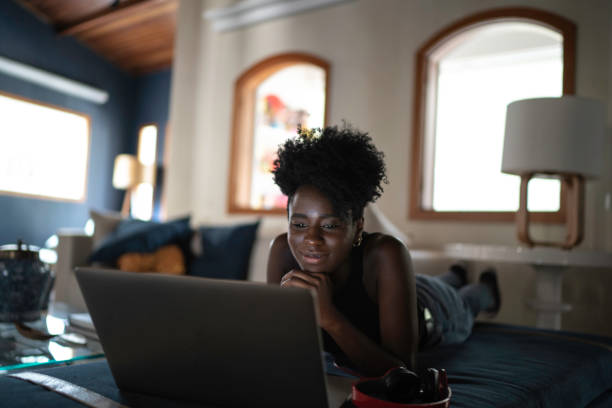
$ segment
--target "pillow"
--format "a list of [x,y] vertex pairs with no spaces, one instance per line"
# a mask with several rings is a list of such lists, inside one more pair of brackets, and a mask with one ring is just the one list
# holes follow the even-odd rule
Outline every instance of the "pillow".
[[118,269],[130,272],[155,272],[169,274],[180,275],[185,274],[185,265],[183,253],[178,245],[167,245],[160,248],[153,253],[126,253],[120,256],[117,261]]
[[204,227],[199,228],[194,237],[198,251],[191,261],[188,273],[190,275],[203,277],[242,280],[247,278],[250,256],[260,220],[250,224],[241,224],[230,226]]
[[89,214],[94,223],[93,244],[93,248],[97,248],[104,240],[105,238],[115,230],[122,219],[122,215],[120,213],[112,211],[101,211],[90,209]]
[[128,219],[120,222],[114,232],[110,234],[90,256],[89,262],[98,262],[111,265],[124,253],[150,253],[155,251],[161,247],[173,243],[181,244],[188,239],[191,234],[191,230],[189,225],[190,217],[184,217],[184,218],[162,223],[144,221]]

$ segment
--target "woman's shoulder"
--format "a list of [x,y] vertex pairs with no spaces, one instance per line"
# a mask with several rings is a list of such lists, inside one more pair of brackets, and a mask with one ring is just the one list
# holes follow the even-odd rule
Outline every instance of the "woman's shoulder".
[[289,249],[289,247],[287,239],[287,234],[286,232],[278,235],[274,238],[272,240],[270,243],[270,249],[281,248]]
[[365,243],[363,256],[364,268],[365,274],[370,275],[370,279],[378,280],[379,274],[384,272],[387,277],[390,274],[392,276],[398,273],[402,273],[406,270],[411,270],[411,262],[408,249],[404,243],[393,236],[381,233],[367,234],[367,238]]
[[393,236],[381,233],[367,233],[364,239],[363,260],[364,285],[368,294],[374,301],[378,303],[378,289],[382,287],[379,283],[383,280],[392,284],[401,280],[401,275],[411,271],[411,266],[409,254],[407,249],[403,242]]
[[293,263],[294,262],[290,247],[287,238],[287,233],[282,233],[277,236],[270,242],[269,249],[269,257],[275,257],[283,262],[283,264]]
[[376,232],[374,233],[366,233],[364,252],[364,256],[373,255],[390,255],[394,253],[407,253],[408,250],[405,244],[400,240],[393,236],[382,233]]
[[292,255],[287,239],[287,233],[282,233],[270,241],[268,260],[268,280],[272,279],[273,280],[277,278],[280,280],[280,276],[289,270],[295,268],[297,264]]

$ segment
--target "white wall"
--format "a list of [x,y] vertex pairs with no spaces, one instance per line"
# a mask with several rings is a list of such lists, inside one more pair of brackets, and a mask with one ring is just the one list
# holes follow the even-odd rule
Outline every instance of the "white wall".
[[[576,94],[599,99],[608,104],[608,127],[612,117],[612,3],[605,0],[576,1],[572,0],[359,0],[268,22],[231,32],[215,33],[202,17],[202,11],[235,3],[223,0],[202,0],[180,2],[171,105],[170,161],[167,182],[167,207],[170,216],[190,212],[195,223],[213,223],[236,222],[245,218],[226,214],[233,87],[235,79],[250,66],[271,55],[293,51],[311,53],[331,63],[329,123],[338,125],[344,118],[357,127],[370,132],[376,144],[386,155],[390,183],[378,203],[381,210],[410,237],[416,246],[456,242],[516,244],[514,223],[428,222],[408,219],[408,200],[415,52],[426,40],[442,28],[465,16],[490,8],[521,5],[536,7],[556,13],[575,22],[578,26]],[[612,193],[612,142],[609,137],[607,143],[607,173],[604,180],[587,185],[586,237],[581,247],[612,250],[612,209],[604,210],[605,195]],[[535,232],[542,238],[561,239],[564,232],[559,226],[537,226]],[[522,283],[509,291],[519,299],[529,295],[528,285]],[[265,222],[272,230],[283,229],[283,216]],[[520,309],[514,317],[508,315],[505,321],[516,322],[530,312]],[[596,281],[612,290],[612,280],[604,273]],[[523,282],[533,279],[528,270],[522,270]],[[572,274],[568,273],[567,285],[572,285]],[[601,295],[601,304],[610,306]],[[518,279],[508,276],[508,284]]]

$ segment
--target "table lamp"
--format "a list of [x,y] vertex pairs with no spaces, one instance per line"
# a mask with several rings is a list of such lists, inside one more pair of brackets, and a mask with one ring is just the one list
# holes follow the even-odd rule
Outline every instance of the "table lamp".
[[[519,100],[508,104],[502,163],[502,172],[521,176],[520,193],[520,204],[516,220],[519,240],[530,247],[536,245],[555,246],[569,249],[579,244],[582,240],[584,225],[584,181],[601,175],[603,167],[604,125],[604,105],[598,101],[571,96]],[[565,186],[567,236],[565,242],[536,242],[531,239],[529,233],[529,212],[527,206],[528,182],[536,175],[560,176]]]
[[141,175],[141,166],[138,160],[134,155],[126,154],[120,154],[115,158],[112,183],[114,188],[126,190],[121,212],[124,217],[129,216],[130,211],[131,195],[134,188],[140,183]]

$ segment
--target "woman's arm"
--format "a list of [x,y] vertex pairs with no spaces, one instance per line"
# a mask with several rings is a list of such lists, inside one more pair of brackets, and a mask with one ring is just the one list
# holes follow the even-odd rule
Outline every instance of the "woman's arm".
[[375,291],[379,308],[380,333],[382,346],[406,363],[410,368],[415,369],[415,355],[417,351],[419,339],[418,326],[416,288],[415,277],[409,253],[405,245],[393,237],[386,235],[379,235],[365,248],[364,263],[364,273],[368,273],[376,278]]

